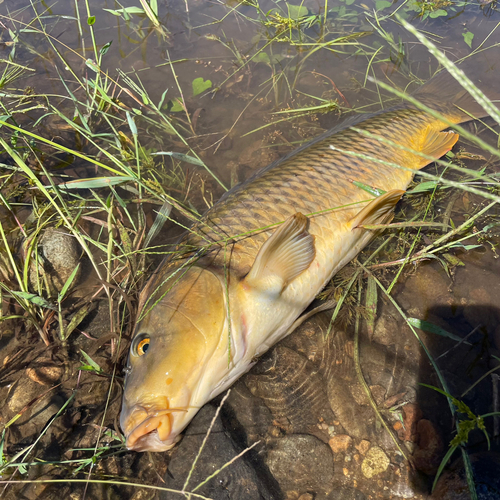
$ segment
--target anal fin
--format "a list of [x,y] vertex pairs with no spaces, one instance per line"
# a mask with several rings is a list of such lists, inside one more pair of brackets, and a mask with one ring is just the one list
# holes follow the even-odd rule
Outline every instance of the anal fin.
[[300,213],[296,213],[279,226],[262,246],[249,273],[244,280],[248,285],[273,293],[280,293],[291,281],[308,268],[315,256],[314,237],[310,235],[306,228],[308,223],[307,217]]
[[392,217],[393,209],[406,191],[400,190],[391,190],[373,200],[350,221],[353,230],[354,229],[361,225],[370,225],[386,223]]

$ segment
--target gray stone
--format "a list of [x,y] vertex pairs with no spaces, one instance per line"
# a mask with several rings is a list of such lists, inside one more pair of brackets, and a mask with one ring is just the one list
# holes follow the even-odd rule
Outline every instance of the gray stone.
[[284,491],[297,490],[301,493],[309,491],[320,492],[329,492],[332,486],[334,469],[333,454],[329,446],[313,436],[295,434],[271,441],[269,447],[266,461],[269,469]]

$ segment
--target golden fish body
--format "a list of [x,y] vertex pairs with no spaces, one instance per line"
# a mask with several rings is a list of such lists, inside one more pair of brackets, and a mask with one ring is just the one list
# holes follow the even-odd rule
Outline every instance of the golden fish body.
[[[401,106],[388,111],[359,118],[353,130],[352,122],[335,129],[260,172],[244,184],[230,191],[189,230],[179,244],[180,256],[166,261],[160,266],[141,295],[140,314],[129,357],[121,420],[129,449],[161,451],[172,447],[185,427],[204,404],[227,388],[255,363],[255,359],[290,332],[291,326],[337,271],[359,253],[376,232],[358,226],[385,222],[392,217],[393,208],[411,181],[414,172],[450,150],[459,135],[443,131],[447,125],[415,108]],[[418,96],[455,123],[468,119],[452,105],[423,92]],[[387,193],[376,198],[353,184],[353,180],[382,190]],[[409,150],[426,154],[425,158]]]

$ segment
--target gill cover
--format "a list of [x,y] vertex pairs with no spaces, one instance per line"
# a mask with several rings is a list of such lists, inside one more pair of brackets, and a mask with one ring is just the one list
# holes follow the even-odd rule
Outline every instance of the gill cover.
[[137,324],[129,356],[120,424],[127,438],[127,446],[131,449],[168,449],[199,408],[198,404],[200,383],[206,367],[220,342],[225,323],[225,309],[222,283],[217,276],[208,270],[193,266],[167,281],[149,300],[143,298],[145,317]]

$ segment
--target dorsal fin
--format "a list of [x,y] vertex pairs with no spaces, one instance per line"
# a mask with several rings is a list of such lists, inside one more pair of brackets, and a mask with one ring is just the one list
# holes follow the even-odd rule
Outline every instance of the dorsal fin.
[[361,225],[369,225],[385,223],[392,214],[393,209],[405,192],[402,190],[391,190],[373,200],[350,221],[353,230],[354,229]]
[[299,212],[284,221],[262,246],[249,273],[244,280],[250,286],[274,293],[280,293],[291,281],[308,268],[315,256],[314,238],[308,233],[307,228],[308,218]]

